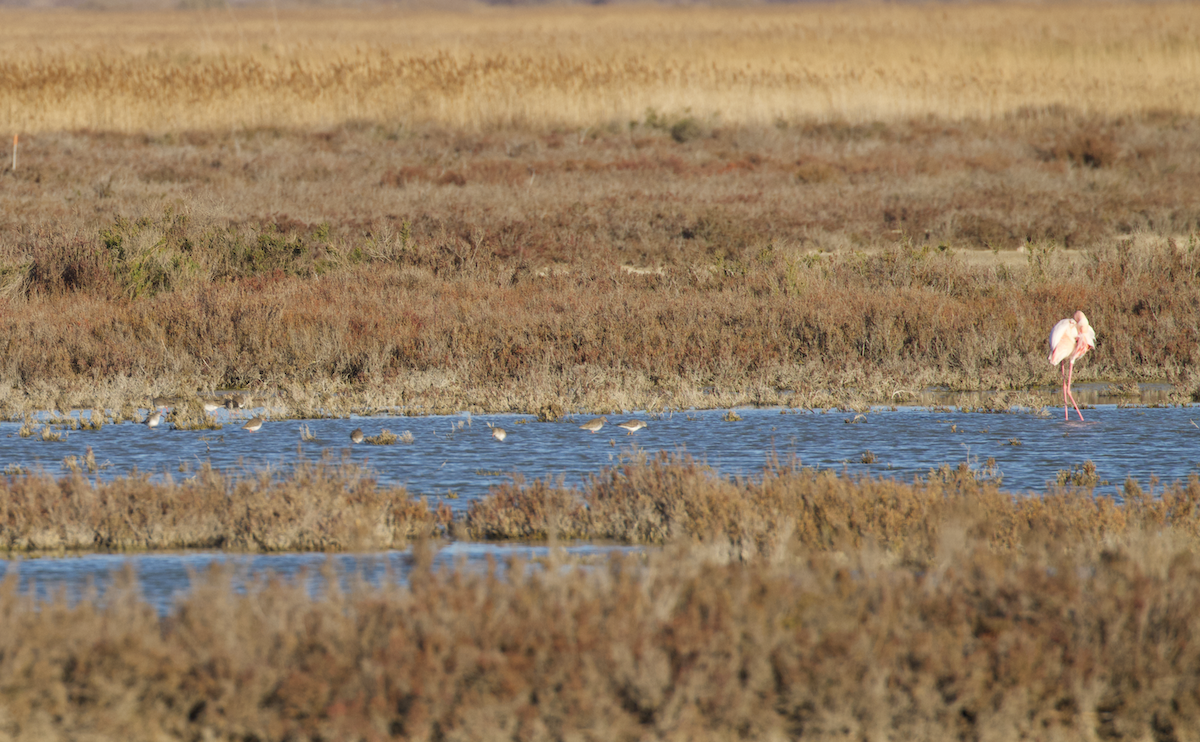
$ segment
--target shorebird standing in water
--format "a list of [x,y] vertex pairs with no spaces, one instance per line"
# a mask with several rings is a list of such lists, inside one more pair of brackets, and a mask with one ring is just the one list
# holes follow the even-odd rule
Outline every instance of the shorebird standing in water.
[[350,437],[352,443],[357,444],[361,443],[364,439],[364,434],[361,428],[357,428],[351,432]]
[[507,433],[503,428],[497,427],[491,424],[492,423],[487,423],[488,427],[491,428],[492,432],[491,434],[493,438],[499,441],[503,441],[506,437]]
[[591,420],[584,424],[579,426],[580,428],[588,431],[594,434],[600,430],[607,421],[607,417],[599,417]]
[[242,427],[242,429],[252,432],[256,432],[263,426],[264,418],[256,416],[245,423]]
[[628,435],[631,435],[647,426],[645,422],[637,419],[634,419],[621,423],[616,426],[626,430]]
[[162,420],[163,416],[160,410],[156,409],[148,415],[145,421],[145,425],[150,428],[153,428],[159,426]]

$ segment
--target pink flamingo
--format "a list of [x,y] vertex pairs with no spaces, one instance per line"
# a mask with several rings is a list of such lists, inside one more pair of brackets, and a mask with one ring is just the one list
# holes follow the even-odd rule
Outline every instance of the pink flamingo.
[[[1077,311],[1072,318],[1062,319],[1054,325],[1049,338],[1050,351],[1049,360],[1051,364],[1060,367],[1063,379],[1064,411],[1065,418],[1069,420],[1068,398],[1082,421],[1083,417],[1070,389],[1075,361],[1082,357],[1088,350],[1095,348],[1095,333],[1082,311]],[[1064,366],[1059,366],[1064,360],[1069,362]]]

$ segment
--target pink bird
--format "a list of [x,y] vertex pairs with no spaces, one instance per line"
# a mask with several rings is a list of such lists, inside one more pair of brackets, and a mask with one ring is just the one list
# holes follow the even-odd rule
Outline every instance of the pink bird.
[[[1064,411],[1065,418],[1069,420],[1068,399],[1075,408],[1081,422],[1083,418],[1070,389],[1075,361],[1082,357],[1088,350],[1095,348],[1095,333],[1082,311],[1077,311],[1072,318],[1062,319],[1054,325],[1049,338],[1050,353],[1049,360],[1052,365],[1059,366],[1063,379]],[[1064,366],[1060,366],[1064,360],[1069,362]]]

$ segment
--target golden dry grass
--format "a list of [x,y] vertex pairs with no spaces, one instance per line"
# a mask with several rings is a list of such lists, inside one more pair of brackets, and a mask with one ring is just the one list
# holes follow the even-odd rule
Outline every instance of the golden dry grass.
[[735,8],[588,7],[479,9],[455,13],[370,8],[131,12],[2,11],[5,38],[0,44],[0,130],[23,132],[88,129],[125,132],[329,127],[349,121],[476,131],[510,127],[573,128],[626,124],[651,110],[737,126],[799,120],[892,121],[924,117],[989,119],[1025,109],[1065,108],[1110,116],[1166,109],[1190,116],[1200,110],[1200,50],[1191,41],[1200,25],[1200,9],[1185,3],[1057,3],[1032,5],[801,5]]

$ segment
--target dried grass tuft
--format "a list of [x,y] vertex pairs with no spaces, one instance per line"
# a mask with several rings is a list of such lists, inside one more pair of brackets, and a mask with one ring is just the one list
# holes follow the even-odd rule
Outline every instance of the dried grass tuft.
[[1089,461],[1060,478],[1060,487],[1041,497],[1016,495],[1001,490],[1002,477],[993,459],[979,465],[942,466],[910,484],[882,478],[856,478],[794,466],[771,465],[756,478],[726,478],[689,457],[661,453],[652,457],[635,451],[621,465],[603,470],[578,490],[552,480],[526,482],[518,477],[508,484],[494,486],[487,497],[471,504],[461,528],[471,538],[528,540],[553,538],[607,540],[629,543],[668,544],[683,540],[715,545],[744,559],[794,550],[854,553],[868,547],[885,551],[901,563],[927,567],[933,563],[947,528],[964,528],[979,545],[995,553],[1020,553],[1031,539],[1060,538],[1062,549],[1096,552],[1145,529],[1167,528],[1175,542],[1200,545],[1200,526],[1191,516],[1200,505],[1200,477],[1147,494],[1132,480],[1125,483],[1120,500],[1093,492],[1100,483]]
[[147,550],[205,548],[259,551],[373,549],[403,548],[408,538],[435,534],[448,522],[448,516],[410,498],[403,488],[379,487],[369,473],[349,463],[301,460],[282,476],[264,472],[241,474],[223,473],[204,466],[183,481],[154,482],[142,475],[92,482],[82,475],[101,468],[90,454],[74,463],[72,475],[57,480],[45,474],[20,472],[0,482],[0,549],[7,551],[114,550]]

